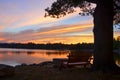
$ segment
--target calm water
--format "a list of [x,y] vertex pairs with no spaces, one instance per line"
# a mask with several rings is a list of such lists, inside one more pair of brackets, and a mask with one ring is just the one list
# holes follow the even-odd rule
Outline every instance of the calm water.
[[65,51],[60,50],[62,51],[56,50],[38,50],[24,49],[10,49],[0,48],[0,64],[5,64],[15,66],[15,65],[19,65],[23,63],[30,64],[36,63],[40,63],[46,61],[52,61],[53,58],[66,58],[68,53],[68,51],[64,50]]
[[[35,64],[40,63],[46,61],[52,61],[53,58],[67,58],[67,56],[70,51],[66,50],[39,50],[35,49],[37,50],[33,49],[14,49],[0,48],[0,64],[5,64],[13,66],[22,64],[23,63],[30,64],[37,63]],[[115,54],[115,61],[118,66],[120,66],[120,54]],[[82,54],[81,52],[78,53]],[[91,53],[86,53],[89,54]]]

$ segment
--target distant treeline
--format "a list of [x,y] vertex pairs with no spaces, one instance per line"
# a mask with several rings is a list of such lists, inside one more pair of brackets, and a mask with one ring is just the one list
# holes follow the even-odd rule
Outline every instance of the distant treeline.
[[71,44],[66,44],[58,43],[50,44],[52,43],[44,44],[39,44],[29,43],[25,44],[19,43],[0,43],[0,48],[15,48],[28,49],[57,49],[61,50],[59,49],[63,50],[67,49],[68,50],[78,50],[89,49],[93,49],[93,43],[85,43]]
[[[64,49],[71,50],[80,50],[89,49],[93,50],[94,44],[92,43],[84,43],[72,44],[68,44],[56,43],[50,44],[52,43],[45,44],[41,44],[29,43],[25,44],[19,43],[0,43],[0,48],[14,48],[29,49],[53,49],[66,50]],[[115,40],[114,38],[114,43],[113,48],[116,49],[120,48],[120,40],[118,39]]]

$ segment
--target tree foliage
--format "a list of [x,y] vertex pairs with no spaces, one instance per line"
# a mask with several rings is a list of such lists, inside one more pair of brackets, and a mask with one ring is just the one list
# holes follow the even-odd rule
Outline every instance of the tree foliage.
[[[51,7],[46,8],[45,11],[46,11],[45,16],[50,16],[54,18],[58,18],[63,17],[68,14],[75,12],[75,8],[80,8],[80,13],[78,14],[85,16],[86,15],[90,15],[91,14],[92,15],[95,9],[95,6],[94,8],[92,3],[97,4],[100,2],[104,2],[102,4],[108,5],[106,4],[110,1],[107,2],[106,0],[106,2],[102,0],[58,0],[52,4]],[[113,14],[114,18],[113,19],[113,23],[118,25],[120,22],[120,0],[113,0],[114,13]]]
[[48,7],[48,8],[44,10],[48,13],[45,13],[45,16],[50,16],[54,18],[59,18],[65,16],[67,14],[69,14],[75,12],[75,8],[79,7],[81,11],[79,14],[82,15],[88,15],[93,13],[94,9],[95,8],[92,8],[91,4],[92,6],[92,4],[86,1],[82,0],[58,0],[52,4],[51,8]]
[[120,22],[120,0],[114,0],[114,4],[113,2],[114,8],[114,24],[119,24]]

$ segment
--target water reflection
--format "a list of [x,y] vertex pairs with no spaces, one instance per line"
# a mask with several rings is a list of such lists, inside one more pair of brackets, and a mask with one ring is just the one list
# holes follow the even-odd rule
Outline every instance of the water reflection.
[[[89,52],[85,52],[77,51],[78,52],[74,51],[62,50],[39,50],[23,49],[8,49],[0,48],[0,64],[4,64],[13,65],[11,66],[19,65],[23,63],[30,64],[36,63],[40,63],[46,61],[52,61],[53,58],[67,58],[67,57],[69,53],[76,54],[77,56],[78,58],[79,56],[84,54],[85,55],[90,55],[92,59],[93,57],[93,54]],[[115,61],[118,66],[120,66],[120,54],[115,53]],[[91,62],[93,65],[93,59],[89,62]]]
[[4,49],[0,48],[0,64],[4,64],[13,65],[11,66],[19,65],[23,63],[30,64],[36,63],[40,63],[46,61],[50,61],[54,58],[66,58],[67,56],[67,51],[63,51],[51,50],[37,50],[23,49]]
[[60,55],[58,56],[63,55],[69,54],[69,51],[67,50],[58,50],[56,51],[46,52],[47,55]]

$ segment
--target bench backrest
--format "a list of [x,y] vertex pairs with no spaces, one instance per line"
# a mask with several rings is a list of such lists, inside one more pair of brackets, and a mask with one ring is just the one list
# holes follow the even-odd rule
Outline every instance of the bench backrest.
[[71,52],[68,56],[68,62],[88,62],[90,58],[92,55],[93,54],[82,52]]

